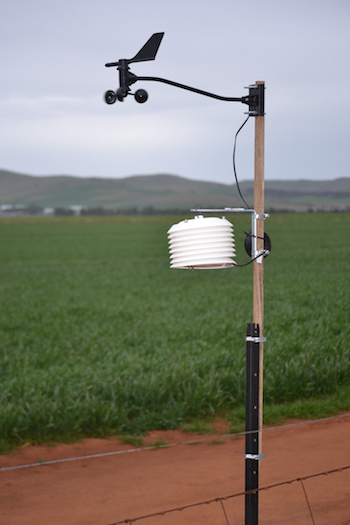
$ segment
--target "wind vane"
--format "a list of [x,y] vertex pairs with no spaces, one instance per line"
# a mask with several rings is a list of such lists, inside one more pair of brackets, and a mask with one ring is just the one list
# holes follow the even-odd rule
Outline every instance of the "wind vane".
[[164,83],[209,97],[225,101],[241,102],[249,106],[248,114],[252,116],[264,116],[264,86],[260,84],[249,86],[249,95],[241,97],[227,97],[214,94],[166,79],[157,77],[145,77],[137,76],[130,71],[129,64],[134,63],[154,60],[165,32],[154,33],[136,55],[130,59],[121,59],[118,61],[105,64],[106,67],[116,67],[119,72],[119,87],[116,91],[110,90],[106,92],[104,97],[107,104],[113,104],[118,100],[122,102],[129,94],[133,94],[137,103],[145,103],[148,98],[147,90],[139,89],[132,93],[131,92],[130,86],[138,81],[154,81]]

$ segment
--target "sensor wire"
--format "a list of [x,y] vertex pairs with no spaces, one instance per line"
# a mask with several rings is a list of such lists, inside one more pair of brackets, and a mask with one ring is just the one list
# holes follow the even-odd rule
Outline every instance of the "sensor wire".
[[245,207],[249,209],[250,208],[246,201],[245,200],[241,192],[238,180],[236,169],[236,164],[235,160],[236,154],[236,147],[237,137],[239,133],[250,118],[250,114],[248,116],[238,130],[235,135],[233,153],[233,167],[237,188],[240,196],[245,205]]

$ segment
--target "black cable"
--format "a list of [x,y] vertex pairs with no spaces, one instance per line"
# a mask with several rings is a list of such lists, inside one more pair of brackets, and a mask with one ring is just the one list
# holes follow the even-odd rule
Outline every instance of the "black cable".
[[235,135],[233,153],[233,167],[236,183],[239,194],[241,198],[244,203],[246,208],[249,208],[249,206],[243,197],[243,196],[240,189],[236,171],[235,160],[236,143],[238,134],[244,126],[250,117],[250,115],[248,115],[248,116],[238,130]]
[[242,231],[247,235],[245,236],[253,237],[255,238],[264,240],[264,237],[259,236],[255,235],[254,235],[250,232]]
[[265,256],[265,254],[269,253],[269,250],[264,250],[254,258],[252,259],[248,262],[244,264],[236,264],[233,266],[238,267],[244,267],[250,264],[260,257],[261,256]]

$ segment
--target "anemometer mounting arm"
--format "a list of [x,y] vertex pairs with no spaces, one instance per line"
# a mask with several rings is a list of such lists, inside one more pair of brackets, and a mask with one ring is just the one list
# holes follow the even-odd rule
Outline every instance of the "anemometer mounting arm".
[[[105,94],[105,102],[108,104],[114,104],[117,100],[122,101],[131,93],[130,86],[138,81],[151,81],[164,83],[176,87],[222,101],[227,101],[240,102],[249,106],[248,114],[252,116],[264,116],[264,84],[252,85],[248,87],[250,93],[246,96],[240,97],[226,97],[218,95],[163,78],[156,77],[136,76],[130,71],[129,64],[136,62],[154,60],[163,37],[165,33],[154,33],[133,59],[121,59],[117,62],[107,63],[105,67],[116,67],[119,72],[119,87],[116,91],[108,90]],[[148,98],[148,93],[143,89],[139,89],[133,94],[137,102],[142,103],[146,102]]]

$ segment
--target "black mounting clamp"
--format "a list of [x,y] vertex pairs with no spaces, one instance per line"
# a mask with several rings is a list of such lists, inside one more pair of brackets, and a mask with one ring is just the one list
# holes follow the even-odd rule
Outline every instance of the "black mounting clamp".
[[105,94],[104,99],[107,104],[114,104],[117,100],[122,101],[130,94],[134,94],[135,100],[139,103],[143,103],[147,101],[148,97],[148,93],[143,89],[136,90],[135,93],[131,93],[130,86],[138,81],[152,81],[164,83],[199,94],[219,100],[228,101],[235,101],[243,103],[249,106],[248,114],[251,116],[264,116],[264,84],[258,84],[249,86],[249,95],[241,97],[226,97],[218,95],[162,78],[156,77],[138,77],[130,71],[129,64],[137,62],[154,60],[158,51],[161,41],[165,33],[154,33],[137,54],[132,59],[120,59],[119,61],[105,64],[106,67],[116,67],[119,72],[119,87],[116,91],[108,90]]

